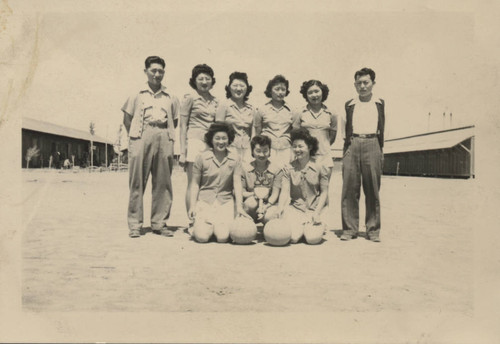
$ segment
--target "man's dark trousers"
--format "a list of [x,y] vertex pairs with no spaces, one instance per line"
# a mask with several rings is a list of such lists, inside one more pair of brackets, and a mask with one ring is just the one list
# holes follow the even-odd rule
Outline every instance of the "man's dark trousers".
[[365,195],[366,211],[366,220],[365,218],[367,238],[379,237],[381,223],[380,214],[380,203],[379,194],[381,179],[383,154],[377,137],[368,138],[352,137],[351,142],[344,155],[342,172],[343,176],[342,198],[341,203],[343,232],[345,235],[356,236],[359,230],[359,208],[360,188],[362,182],[363,190]]

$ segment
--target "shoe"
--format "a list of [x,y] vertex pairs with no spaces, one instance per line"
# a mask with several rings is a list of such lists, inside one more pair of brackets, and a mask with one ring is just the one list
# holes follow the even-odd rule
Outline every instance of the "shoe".
[[174,232],[173,231],[168,229],[169,228],[164,228],[163,230],[162,228],[160,235],[167,237],[172,237],[174,236]]
[[172,237],[174,234],[174,232],[165,227],[165,228],[158,229],[154,229],[151,231],[155,234],[160,235],[167,237]]
[[370,239],[369,240],[373,242],[381,242],[380,237],[378,236],[372,236],[368,238]]
[[340,240],[345,241],[349,241],[349,240],[357,238],[357,236],[356,235],[342,234],[340,238]]
[[140,230],[138,229],[132,229],[131,231],[130,229],[129,236],[131,238],[135,238],[140,237]]

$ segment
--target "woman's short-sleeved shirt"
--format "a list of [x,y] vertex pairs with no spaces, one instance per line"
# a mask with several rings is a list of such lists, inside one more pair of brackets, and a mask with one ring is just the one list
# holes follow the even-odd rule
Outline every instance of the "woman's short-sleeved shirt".
[[285,149],[291,147],[290,132],[294,121],[292,112],[286,103],[279,109],[275,108],[270,101],[257,110],[255,118],[255,126],[257,130],[261,129],[261,134],[269,137],[272,141],[271,147],[274,149]]
[[233,100],[229,99],[227,101],[220,104],[217,110],[216,119],[223,121],[232,126],[235,132],[235,138],[232,144],[233,147],[241,149],[245,149],[250,147],[250,137],[255,115],[255,110],[252,105],[245,103],[244,107],[240,108]]
[[256,186],[264,186],[270,189],[274,187],[281,188],[281,168],[274,164],[268,160],[266,170],[260,174],[256,169],[256,163],[254,159],[253,161],[249,162],[241,162],[241,178],[243,190],[250,192],[253,191]]
[[215,97],[207,101],[200,94],[194,93],[196,94],[186,94],[181,103],[180,115],[189,117],[187,133],[187,138],[202,138],[212,123],[214,123],[216,111],[219,103]]
[[337,131],[337,116],[333,113],[324,105],[319,113],[313,113],[309,107],[305,106],[298,114],[295,118],[293,126],[295,128],[303,128],[307,129],[310,135],[318,139],[319,146],[317,154],[319,156],[331,156],[330,136],[332,131]]
[[208,203],[211,203],[217,200],[221,204],[233,199],[233,191],[234,187],[233,183],[234,171],[239,164],[239,160],[237,155],[231,152],[229,152],[222,162],[219,162],[211,149],[201,153],[196,159],[193,166],[193,177],[200,176],[200,187],[198,199]]
[[282,183],[290,183],[290,191],[291,205],[300,210],[305,212],[315,210],[318,203],[321,190],[328,190],[330,170],[322,164],[318,163],[313,159],[310,159],[306,166],[301,171],[298,160],[295,160],[285,166],[282,171],[283,172]]

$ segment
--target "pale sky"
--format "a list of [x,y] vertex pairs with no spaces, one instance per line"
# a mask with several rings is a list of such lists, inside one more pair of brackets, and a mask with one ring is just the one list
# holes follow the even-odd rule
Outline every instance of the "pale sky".
[[[296,9],[285,6],[285,1],[282,7],[254,7],[221,9],[186,6],[173,9],[144,6],[141,11],[109,11],[102,9],[95,11],[44,11],[32,15],[34,20],[23,25],[25,44],[18,48],[25,56],[19,60],[33,67],[19,105],[22,115],[87,131],[90,120],[96,123],[96,134],[114,140],[123,116],[120,109],[128,95],[146,80],[143,70],[145,56],[160,54],[167,62],[164,85],[179,98],[191,90],[188,83],[192,67],[199,63],[206,63],[213,67],[217,81],[212,93],[225,100],[224,86],[233,70],[247,72],[254,89],[249,101],[257,107],[266,101],[263,93],[268,80],[277,73],[289,78],[291,93],[286,100],[295,108],[306,104],[299,91],[302,81],[314,78],[327,84],[331,91],[326,104],[340,113],[346,100],[354,96],[353,77],[355,71],[365,66],[373,68],[377,74],[375,94],[387,101],[387,139],[426,132],[430,113],[430,131],[450,128],[449,112],[453,112],[453,127],[477,124],[477,105],[485,81],[495,83],[498,75],[483,61],[477,37],[477,16],[471,7],[446,10],[415,6],[408,9],[391,7],[386,10],[368,11],[319,6]],[[443,125],[443,112],[447,113]]]

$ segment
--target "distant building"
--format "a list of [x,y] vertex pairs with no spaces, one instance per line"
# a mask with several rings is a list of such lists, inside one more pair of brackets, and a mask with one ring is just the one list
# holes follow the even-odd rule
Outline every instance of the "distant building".
[[475,138],[474,129],[474,125],[465,127],[433,132],[394,139],[386,140],[384,144],[384,162],[383,173],[390,175],[423,176],[461,178],[475,178],[474,163],[474,142]]
[[[52,166],[58,168],[62,166],[65,159],[69,159],[72,163],[72,155],[74,155],[74,162],[75,166],[85,167],[90,165],[90,146],[91,136],[89,132],[61,126],[54,124],[29,118],[23,117],[22,124],[22,166],[26,168],[26,162],[25,158],[28,148],[37,146],[40,151],[40,155],[32,159],[29,166],[34,168],[49,167],[49,160],[52,155]],[[99,166],[104,165],[106,160],[106,145],[107,147],[107,153],[108,165],[115,155],[112,142],[96,135],[92,138],[95,149],[93,155],[93,166]]]
[[[124,164],[128,164],[128,148],[126,148],[121,150],[120,161],[120,162]],[[116,154],[116,149],[115,152]],[[116,156],[117,158],[117,155]]]

